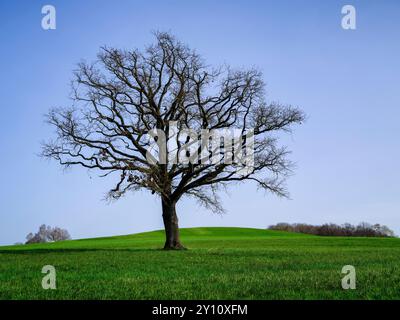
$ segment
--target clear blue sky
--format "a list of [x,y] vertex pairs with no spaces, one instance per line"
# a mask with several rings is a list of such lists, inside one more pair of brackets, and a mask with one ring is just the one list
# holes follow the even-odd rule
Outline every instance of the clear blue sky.
[[[296,173],[288,182],[292,200],[280,199],[258,191],[250,184],[232,188],[229,195],[223,197],[228,214],[221,216],[206,211],[188,200],[178,206],[181,226],[243,226],[263,228],[277,222],[337,223],[366,221],[386,224],[400,234],[400,141],[400,40],[400,1],[293,1],[182,1],[105,1],[101,0],[81,1],[5,1],[0,2],[1,125],[0,130],[0,245],[23,241],[26,234],[37,229],[43,223],[67,228],[74,238],[124,234],[162,228],[159,200],[145,193],[134,194],[110,205],[101,199],[113,182],[101,179],[79,167],[65,173],[55,164],[39,159],[40,142],[51,136],[52,129],[43,123],[43,116],[51,106],[68,106],[69,83],[75,66],[81,59],[92,60],[102,44],[125,48],[142,47],[152,41],[151,30],[169,31],[200,52],[212,64],[228,63],[236,67],[257,66],[264,72],[269,99],[299,106],[309,115],[307,123],[282,140],[294,151],[290,158],[297,163]],[[350,3],[357,8],[357,31],[348,31],[341,29],[341,7]],[[50,3],[57,8],[57,30],[44,31],[41,27],[41,7]]]

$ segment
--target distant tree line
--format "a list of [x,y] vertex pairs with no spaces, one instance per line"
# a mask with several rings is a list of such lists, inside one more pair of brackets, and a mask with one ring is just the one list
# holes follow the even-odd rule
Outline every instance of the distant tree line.
[[279,223],[268,227],[269,230],[275,230],[299,233],[310,234],[322,236],[343,236],[366,237],[393,237],[395,236],[394,232],[385,225],[375,224],[371,224],[363,222],[357,225],[353,225],[348,223],[341,225],[334,224],[332,223],[320,225],[313,225],[301,223],[296,223],[292,224],[286,223]]
[[33,233],[29,233],[26,237],[26,244],[36,243],[57,242],[55,241],[69,240],[71,239],[70,235],[67,230],[56,227],[47,226],[44,224],[39,227],[39,228],[38,232],[34,234]]

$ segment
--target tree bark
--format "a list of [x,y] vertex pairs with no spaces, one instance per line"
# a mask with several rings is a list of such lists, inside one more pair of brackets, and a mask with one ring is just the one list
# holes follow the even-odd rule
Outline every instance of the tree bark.
[[165,250],[181,250],[186,248],[181,244],[180,239],[178,222],[178,218],[176,212],[176,203],[166,199],[162,199],[162,205],[163,219],[165,230],[166,239],[164,247]]

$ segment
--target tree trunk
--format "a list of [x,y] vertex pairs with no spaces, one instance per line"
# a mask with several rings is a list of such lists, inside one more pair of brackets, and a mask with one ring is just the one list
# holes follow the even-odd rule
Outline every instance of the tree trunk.
[[181,250],[186,248],[181,244],[180,239],[179,233],[178,218],[176,212],[176,203],[162,198],[162,202],[163,220],[165,229],[166,239],[164,247],[165,250]]

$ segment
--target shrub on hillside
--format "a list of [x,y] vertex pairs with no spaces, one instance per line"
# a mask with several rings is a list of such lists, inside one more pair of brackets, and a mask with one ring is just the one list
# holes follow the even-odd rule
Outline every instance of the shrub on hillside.
[[346,223],[342,225],[332,224],[334,223],[325,224],[317,226],[308,224],[298,223],[291,224],[287,223],[279,223],[268,227],[269,230],[275,230],[299,233],[310,234],[324,236],[348,236],[371,237],[395,237],[394,232],[385,225],[375,224],[374,225],[364,222],[357,225],[357,226]]

